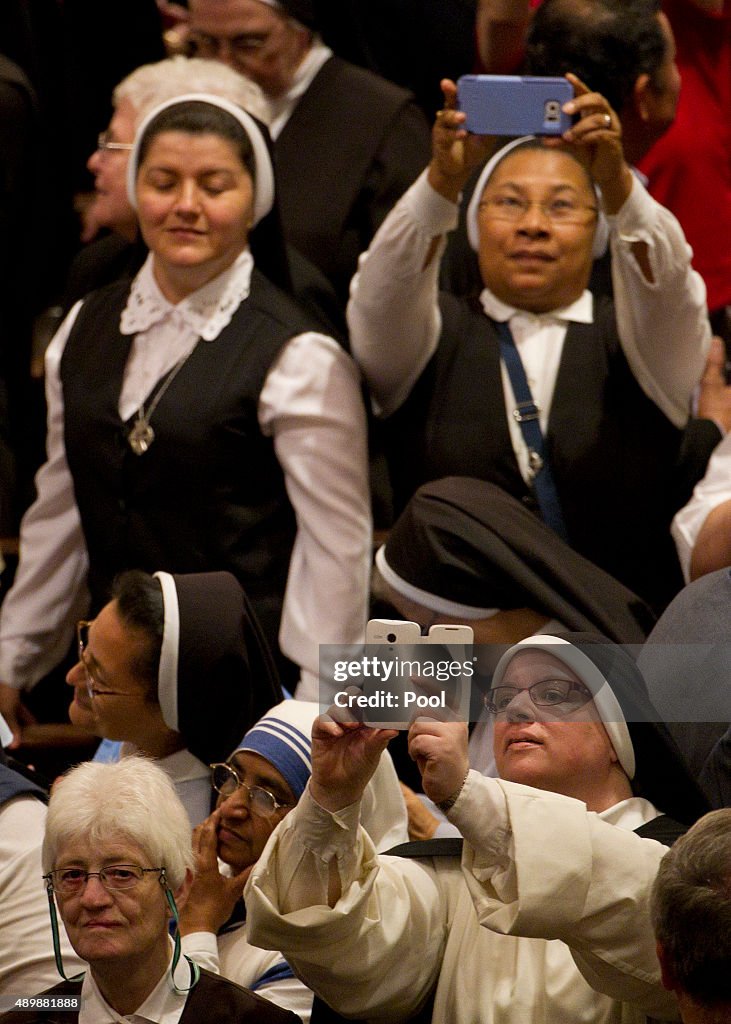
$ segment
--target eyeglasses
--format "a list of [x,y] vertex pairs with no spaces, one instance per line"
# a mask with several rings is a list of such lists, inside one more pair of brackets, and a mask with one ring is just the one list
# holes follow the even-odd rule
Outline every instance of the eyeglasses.
[[527,692],[533,704],[540,708],[547,707],[559,709],[560,716],[566,716],[589,703],[593,698],[591,691],[582,684],[564,679],[544,679],[524,689],[512,686],[497,686],[488,691],[483,699],[486,710],[492,715],[497,716],[505,715],[512,701],[521,693]]
[[545,217],[555,224],[582,224],[587,222],[587,213],[597,214],[597,207],[591,205],[578,203],[565,197],[552,199],[545,202],[514,196],[496,196],[482,200],[478,208],[490,219],[518,222],[524,218],[532,206],[538,206]]
[[101,883],[107,891],[125,890],[133,888],[138,885],[146,873],[158,873],[161,884],[166,885],[165,867],[145,868],[132,864],[114,864],[95,872],[89,872],[80,868],[72,867],[53,870],[43,876],[49,888],[64,896],[76,895],[83,891],[90,877],[98,877]]
[[133,143],[126,143],[114,141],[109,139],[109,133],[105,131],[99,134],[97,138],[97,150],[101,152],[114,151],[131,151],[134,147]]
[[233,794],[239,788],[246,789],[251,810],[259,816],[267,818],[271,817],[280,809],[295,806],[290,803],[283,803],[277,800],[271,792],[257,785],[250,786],[242,780],[237,771],[233,766],[227,763],[210,764],[213,788],[221,795],[227,797]]
[[94,688],[96,681],[87,663],[85,656],[85,652],[88,645],[89,631],[92,621],[88,620],[79,620],[76,625],[78,656],[79,661],[83,668],[85,675],[87,690],[90,699],[94,697],[96,692]]
[[133,694],[100,688],[87,662],[85,654],[89,638],[89,629],[94,620],[79,620],[76,627],[78,650],[78,659],[84,670],[87,692],[90,699],[101,696],[136,696]]
[[243,61],[251,55],[260,53],[267,46],[272,33],[241,34],[230,38],[213,36],[205,33],[191,32],[187,40],[187,48],[188,56],[196,56],[211,59],[220,59],[223,52],[228,51],[235,61]]

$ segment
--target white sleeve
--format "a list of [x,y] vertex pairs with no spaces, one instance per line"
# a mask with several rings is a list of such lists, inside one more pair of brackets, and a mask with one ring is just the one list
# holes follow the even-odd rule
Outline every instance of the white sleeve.
[[671,528],[686,583],[690,577],[690,563],[693,549],[706,519],[713,509],[731,499],[731,434],[726,434],[714,451],[710,459],[704,476],[696,485],[688,503],[676,513]]
[[199,966],[248,988],[277,1005],[294,1012],[307,1024],[311,1016],[313,993],[297,978],[293,976],[288,964],[277,951],[269,954],[250,946],[246,940],[245,928],[221,936],[223,941],[231,940],[227,957],[220,949],[218,937],[213,932],[194,932],[181,937],[181,952],[195,961]]
[[313,992],[301,981],[297,977],[290,975],[261,983],[254,986],[253,991],[257,994],[284,1009],[291,1011],[301,1018],[304,1024],[309,1024],[312,1012]]
[[[634,175],[632,192],[616,216],[608,218],[611,228],[612,275],[617,322],[623,349],[636,379],[644,391],[678,428],[683,428],[690,414],[692,393],[702,374],[711,336],[707,313],[705,284],[690,264],[692,252],[675,217],[651,197]],[[646,242],[653,281],[646,279],[632,251],[633,243]]]
[[[431,188],[424,172],[402,197],[380,227],[367,252],[360,257],[358,272],[353,279],[347,313],[352,352],[367,382],[376,414],[387,416],[405,400],[436,348],[441,330],[441,318],[438,305],[438,284],[439,266],[445,243],[443,236],[457,226],[458,208]],[[435,238],[439,240],[436,250],[425,266]]]
[[220,974],[219,955],[217,937],[213,932],[191,932],[181,937],[181,950],[182,954],[189,957],[202,968],[216,974]]
[[46,354],[47,460],[36,476],[37,498],[24,515],[20,530],[20,558],[14,582],[3,603],[0,621],[0,680],[18,688],[30,688],[64,657],[71,641],[75,621],[87,614],[89,598],[87,588],[88,558],[71,475],[66,458],[64,442],[64,412],[60,370],[61,355],[81,305],[80,301],[71,310],[51,342]]
[[273,436],[276,455],[283,470],[287,492],[295,513],[298,529],[290,562],[280,633],[281,651],[303,669],[303,689],[298,688],[297,697],[318,701],[319,644],[350,644],[363,643],[368,602],[372,542],[366,420],[357,367],[335,341],[322,335],[309,333],[297,336],[288,343],[268,375],[259,402],[259,423],[264,433]]
[[[300,977],[326,1000],[330,997],[342,1013],[376,1018],[386,1024],[400,1020],[419,1006],[430,992],[442,962],[446,932],[445,912],[435,874],[421,862],[377,855],[368,835],[358,825],[358,804],[332,815],[313,802],[307,789],[300,802],[273,833],[247,884],[245,894],[250,941],[265,948],[279,948]],[[331,866],[337,872],[342,895],[333,908],[328,907],[328,879]]]
[[592,987],[615,999],[631,1003],[655,1017],[677,1019],[674,997],[662,987],[649,908],[651,890],[660,860],[668,850],[660,844],[603,821],[578,800],[482,776],[473,770],[449,815],[464,837],[463,872],[481,925],[501,934],[561,940],[570,947],[578,968]]

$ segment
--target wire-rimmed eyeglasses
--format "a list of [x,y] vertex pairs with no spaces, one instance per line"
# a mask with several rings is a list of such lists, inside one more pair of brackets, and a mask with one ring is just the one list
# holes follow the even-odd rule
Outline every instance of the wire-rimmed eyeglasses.
[[88,664],[85,654],[89,639],[89,630],[94,620],[79,620],[76,626],[78,653],[78,659],[84,671],[87,692],[90,699],[100,696],[135,696],[128,693],[100,688],[97,680]]
[[97,138],[97,149],[99,152],[120,151],[131,151],[134,147],[134,143],[125,143],[112,140],[109,137],[109,132],[105,131],[100,133]]
[[52,870],[43,876],[47,884],[56,892],[64,896],[77,895],[84,889],[89,877],[98,877],[103,887],[109,891],[132,889],[141,882],[146,873],[158,873],[161,883],[165,885],[165,867],[144,868],[134,864],[111,864],[98,871],[90,871],[77,867],[69,867]]
[[522,220],[533,206],[537,206],[545,217],[555,224],[583,224],[588,222],[587,213],[597,214],[597,207],[589,204],[584,204],[565,197],[558,197],[544,201],[527,199],[526,197],[514,195],[498,195],[483,199],[479,205],[479,210],[486,216],[493,219],[515,222]]
[[484,698],[485,709],[493,716],[505,715],[514,699],[523,692],[527,692],[535,707],[555,709],[562,716],[567,716],[592,701],[593,695],[587,687],[580,683],[565,679],[544,679],[526,688],[505,685],[495,687],[488,691]]
[[258,785],[251,786],[242,780],[235,767],[227,763],[216,763],[210,765],[213,788],[223,797],[227,797],[233,794],[240,787],[247,791],[250,809],[259,816],[267,818],[271,817],[280,809],[294,806],[293,804],[281,802],[269,791]]

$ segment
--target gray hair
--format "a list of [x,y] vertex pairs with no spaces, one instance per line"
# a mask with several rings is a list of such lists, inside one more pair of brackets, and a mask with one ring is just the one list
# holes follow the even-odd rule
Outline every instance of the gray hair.
[[42,851],[43,873],[54,870],[61,847],[70,840],[86,839],[95,846],[110,840],[128,839],[139,846],[150,858],[150,866],[165,868],[170,887],[175,890],[184,881],[187,869],[193,869],[194,861],[191,842],[191,825],[187,814],[168,775],[151,760],[140,756],[128,756],[116,763],[85,762],[71,769],[54,784],[50,798]]
[[652,893],[652,917],[656,938],[662,947],[665,966],[680,989],[700,1005],[709,1007],[731,1004],[731,855],[731,807],[705,814],[685,835],[680,838],[662,860]]
[[206,93],[221,97],[245,109],[260,121],[267,123],[269,118],[267,102],[259,85],[218,61],[194,57],[190,58],[181,55],[177,55],[158,62],[139,66],[117,85],[113,92],[112,101],[115,109],[124,98],[129,101],[135,112],[135,119],[137,126],[149,112],[160,104],[184,94],[195,93]]

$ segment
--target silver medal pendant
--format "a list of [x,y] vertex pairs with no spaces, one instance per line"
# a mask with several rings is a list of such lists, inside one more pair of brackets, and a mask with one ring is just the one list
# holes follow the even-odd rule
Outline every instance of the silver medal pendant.
[[140,456],[147,452],[154,440],[155,434],[153,429],[149,423],[144,419],[138,419],[128,434],[128,442],[134,454]]

